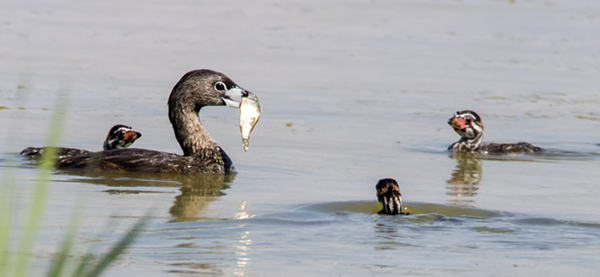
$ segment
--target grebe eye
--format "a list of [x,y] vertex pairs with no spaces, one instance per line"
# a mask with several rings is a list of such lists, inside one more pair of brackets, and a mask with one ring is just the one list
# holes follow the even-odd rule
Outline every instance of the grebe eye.
[[218,91],[226,91],[226,85],[222,82],[219,81],[214,84],[214,88]]
[[472,119],[469,117],[467,117],[466,120],[467,123],[471,123]]

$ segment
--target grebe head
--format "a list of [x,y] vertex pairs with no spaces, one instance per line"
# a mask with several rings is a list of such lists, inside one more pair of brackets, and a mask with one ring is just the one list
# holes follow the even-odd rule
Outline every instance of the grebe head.
[[136,140],[142,136],[141,133],[135,131],[129,126],[119,124],[112,127],[109,132],[104,143],[104,151],[116,149],[126,148],[132,145]]
[[454,129],[454,131],[462,137],[469,140],[477,138],[481,136],[483,132],[483,125],[481,119],[479,115],[473,111],[469,110],[464,110],[462,111],[457,111],[453,117],[448,120],[448,124]]
[[379,213],[383,213],[392,215],[401,214],[402,212],[402,200],[400,190],[397,182],[393,179],[389,178],[385,178],[378,181],[376,188],[378,201],[382,203],[384,209]]
[[221,106],[225,105],[231,107],[239,109],[242,96],[247,96],[249,92],[240,87],[229,78],[221,73],[206,69],[194,70],[186,73],[174,87],[169,98],[169,105],[182,105],[183,110],[191,109],[198,111],[205,106]]

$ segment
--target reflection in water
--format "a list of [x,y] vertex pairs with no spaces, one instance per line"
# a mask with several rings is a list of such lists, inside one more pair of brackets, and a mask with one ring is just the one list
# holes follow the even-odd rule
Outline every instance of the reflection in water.
[[231,182],[235,176],[231,175],[219,175],[207,174],[205,175],[199,175],[187,176],[182,180],[181,195],[175,197],[174,205],[170,209],[170,214],[174,217],[174,221],[193,221],[198,219],[199,212],[207,207],[210,202],[214,201],[216,197],[225,194],[220,191],[229,187],[225,182]]
[[251,232],[247,231],[243,233],[235,246],[236,250],[235,251],[237,268],[233,271],[235,275],[242,276],[246,275],[246,268],[252,260],[249,256],[248,250],[251,250],[250,245],[252,244],[252,240],[248,236]]
[[[453,153],[450,157],[457,160],[458,163],[450,178],[447,182],[449,185],[447,195],[459,197],[472,197],[477,194],[478,187],[477,186],[481,180],[482,168],[481,155],[476,153],[467,153],[461,152],[459,153]],[[454,200],[453,202],[461,203],[464,202],[471,202],[471,200],[462,199],[460,200]]]
[[104,191],[110,194],[127,194],[152,193],[152,191],[123,189],[129,187],[180,187],[181,194],[175,197],[174,204],[169,211],[173,217],[173,221],[191,221],[198,220],[200,211],[204,209],[219,196],[224,195],[221,190],[229,188],[228,184],[234,180],[234,175],[199,174],[195,175],[163,174],[134,173],[130,172],[103,172],[79,171],[67,170],[60,173],[72,175],[84,176],[87,178],[78,178],[70,179],[69,182],[86,183],[120,188],[118,190],[114,189]]
[[[67,170],[59,173],[80,176],[69,178],[64,181],[85,184],[91,184],[112,187],[103,191],[108,195],[119,194],[131,194],[164,193],[165,191],[156,188],[167,187],[178,187],[181,193],[174,198],[173,205],[168,209],[171,216],[169,234],[176,233],[175,230],[179,230],[185,233],[172,237],[177,244],[166,246],[166,249],[171,249],[173,255],[161,256],[162,260],[171,262],[172,269],[167,272],[171,273],[190,274],[202,273],[214,275],[224,275],[222,265],[212,259],[203,263],[203,258],[218,255],[231,255],[237,266],[234,270],[234,275],[247,275],[248,267],[251,262],[250,253],[252,242],[247,226],[237,225],[231,228],[232,235],[220,228],[218,234],[213,233],[207,235],[214,227],[208,227],[204,229],[196,229],[198,222],[190,222],[199,220],[201,211],[205,209],[218,197],[225,194],[221,191],[229,188],[229,183],[235,179],[234,175],[199,174],[195,175],[163,174],[134,173],[129,172],[91,172]],[[246,213],[245,206],[243,202],[236,217],[241,218],[250,218],[253,216]],[[181,255],[191,255],[195,259],[181,259]],[[188,228],[181,228],[181,224],[187,224]],[[190,234],[190,230],[203,235]],[[238,240],[233,242],[229,241],[230,237]],[[209,246],[204,245],[204,241],[209,241]],[[162,250],[153,254],[161,255]],[[214,222],[209,218],[206,222]],[[225,241],[227,245],[219,245]],[[145,251],[143,255],[149,255]],[[161,237],[166,235],[161,233]],[[153,245],[157,241],[152,241]]]
[[239,211],[235,214],[235,218],[238,219],[244,219],[249,218],[254,216],[249,214],[246,211],[247,204],[246,201],[244,201],[239,205],[238,210]]
[[215,275],[223,275],[224,273],[222,269],[212,263],[185,262],[171,263],[172,267],[173,266],[185,268],[186,269],[178,269],[166,271],[169,273],[190,274],[194,274],[199,272],[212,274]]
[[397,249],[398,231],[398,224],[389,225],[382,223],[377,223],[375,226],[375,233],[379,239],[377,245],[373,248],[378,251],[387,250],[393,250]]

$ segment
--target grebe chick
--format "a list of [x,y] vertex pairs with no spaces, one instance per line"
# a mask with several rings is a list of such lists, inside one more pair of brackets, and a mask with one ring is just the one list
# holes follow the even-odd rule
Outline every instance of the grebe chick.
[[115,149],[121,149],[130,147],[134,142],[142,136],[142,134],[138,132],[133,130],[132,127],[120,124],[119,124],[112,127],[109,132],[106,139],[103,144],[103,150],[107,151]]
[[389,178],[385,178],[378,181],[376,185],[377,197],[379,202],[383,205],[383,209],[378,213],[385,214],[394,215],[398,214],[407,215],[410,214],[402,212],[402,200],[400,190],[397,182],[393,179]]
[[448,149],[452,151],[459,151],[484,154],[500,155],[507,154],[515,154],[538,153],[543,151],[543,149],[526,142],[500,144],[496,143],[486,143],[482,142],[484,128],[480,116],[472,110],[465,110],[463,111],[457,111],[455,115],[448,120],[448,124],[453,128],[455,132],[461,136],[460,140],[452,144]]
[[[139,132],[133,130],[132,127],[120,124],[116,124],[110,129],[103,144],[103,150],[106,151],[117,149],[126,148],[132,145],[136,140],[142,136]],[[73,157],[81,155],[88,155],[94,152],[83,149],[56,147],[56,155],[58,160],[61,160],[67,157]],[[29,159],[39,159],[47,149],[49,147],[29,147],[21,151],[20,155],[22,155]]]
[[[188,72],[179,80],[172,90],[168,100],[168,115],[178,142],[183,151],[183,155],[144,149],[127,148],[108,151],[75,157],[61,161],[58,168],[123,171],[189,174],[203,173],[224,174],[232,174],[236,172],[231,160],[216,142],[201,125],[199,113],[202,108],[208,106],[227,106],[239,109],[241,98],[251,94],[237,85],[229,78],[221,73],[205,69]],[[236,101],[232,97],[240,98]]]

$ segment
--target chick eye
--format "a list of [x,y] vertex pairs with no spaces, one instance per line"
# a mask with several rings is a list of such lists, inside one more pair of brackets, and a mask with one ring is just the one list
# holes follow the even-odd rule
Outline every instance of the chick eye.
[[471,123],[472,119],[473,118],[467,117],[466,120],[467,123]]
[[226,91],[226,85],[222,82],[219,81],[214,84],[214,88],[218,91]]

